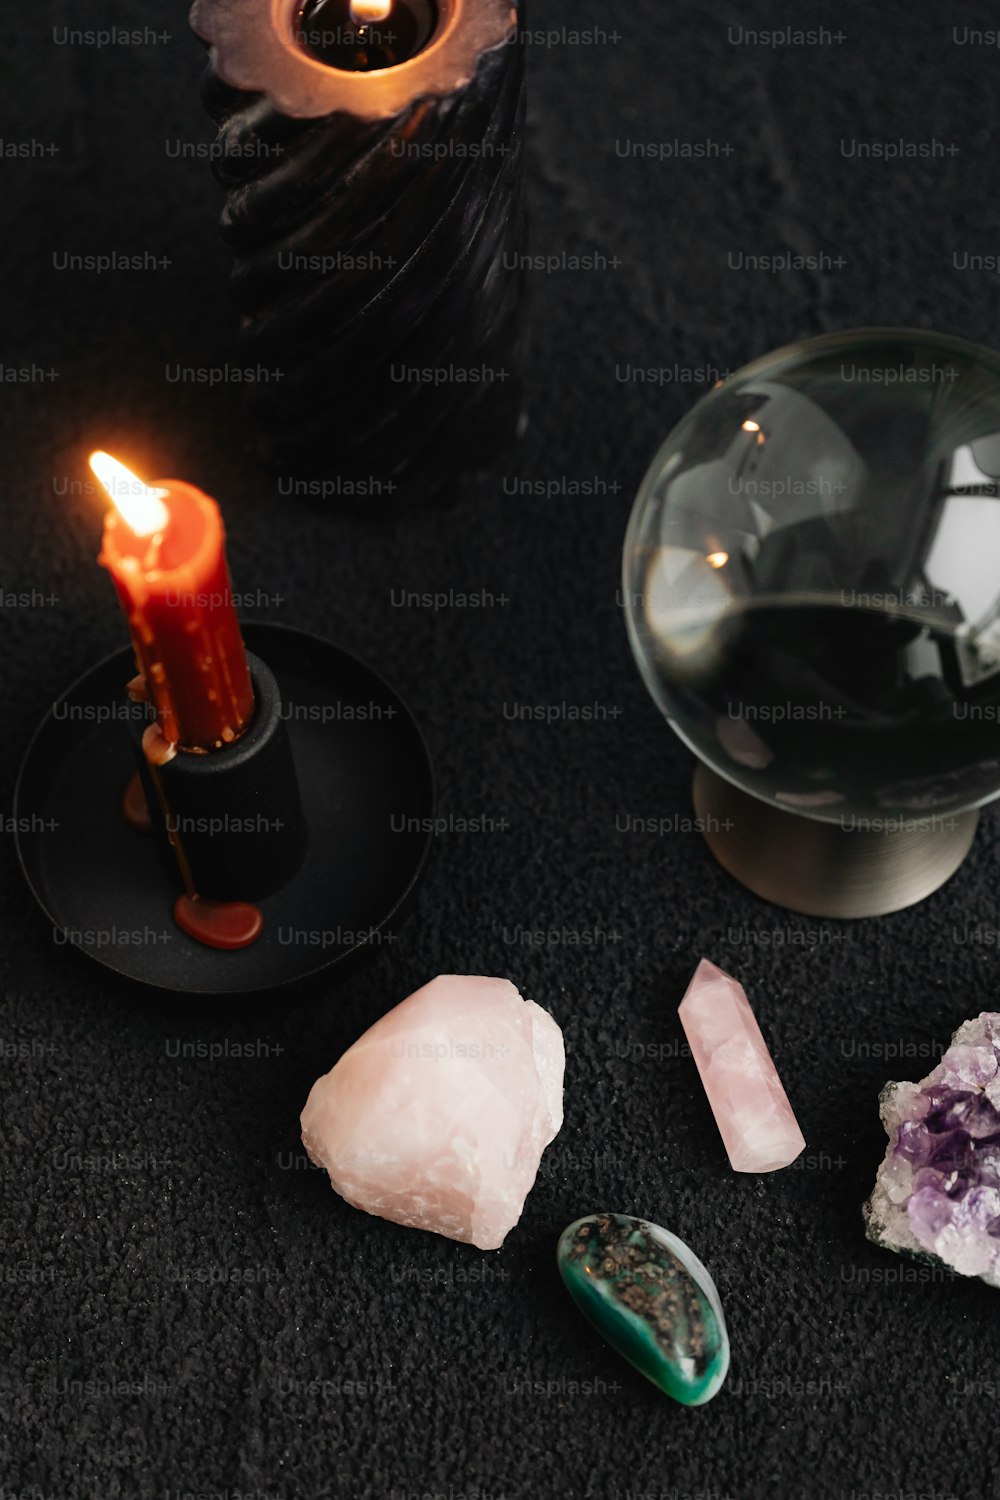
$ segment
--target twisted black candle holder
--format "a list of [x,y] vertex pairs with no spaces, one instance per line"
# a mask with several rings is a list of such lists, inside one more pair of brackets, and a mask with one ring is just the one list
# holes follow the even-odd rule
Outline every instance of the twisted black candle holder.
[[221,128],[215,172],[227,191],[222,233],[236,256],[232,282],[241,317],[243,357],[262,372],[251,393],[267,460],[282,481],[280,492],[326,495],[373,504],[411,503],[444,488],[452,477],[486,463],[515,426],[520,412],[524,215],[523,170],[524,68],[517,9],[506,0],[441,0],[436,31],[423,52],[399,66],[374,73],[347,73],[307,55],[295,33],[296,0],[197,0],[191,22],[213,50],[203,98]]

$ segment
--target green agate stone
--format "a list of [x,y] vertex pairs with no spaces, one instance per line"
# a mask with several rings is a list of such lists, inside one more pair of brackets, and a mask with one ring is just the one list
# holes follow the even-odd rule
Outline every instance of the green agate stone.
[[707,1269],[682,1241],[658,1225],[625,1215],[605,1213],[576,1220],[559,1237],[556,1260],[563,1280],[575,1303],[606,1341],[663,1392],[685,1406],[707,1403],[719,1390],[729,1369],[730,1351],[725,1322],[717,1290]]

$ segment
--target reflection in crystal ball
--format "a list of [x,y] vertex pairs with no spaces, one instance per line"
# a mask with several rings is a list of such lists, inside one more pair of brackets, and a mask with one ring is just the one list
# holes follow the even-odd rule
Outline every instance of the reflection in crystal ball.
[[920,331],[872,329],[827,335],[777,351],[734,374],[699,401],[664,442],[642,484],[630,520],[624,555],[625,608],[633,650],[651,694],[682,738],[714,771],[773,805],[851,827],[938,817],[988,801],[1000,790],[1000,356],[959,340]]

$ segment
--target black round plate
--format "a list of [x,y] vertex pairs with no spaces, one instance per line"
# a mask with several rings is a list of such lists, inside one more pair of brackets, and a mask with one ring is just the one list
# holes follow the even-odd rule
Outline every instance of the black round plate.
[[244,624],[246,646],[269,664],[279,683],[311,839],[301,872],[282,891],[259,902],[266,923],[261,937],[245,951],[223,952],[200,945],[176,928],[170,913],[181,884],[171,878],[153,839],[131,831],[121,815],[121,795],[135,767],[127,724],[125,684],[134,673],[134,655],[127,649],[99,663],[62,696],[38,728],[21,767],[14,804],[19,856],[31,889],[52,925],[56,942],[71,944],[118,973],[146,984],[188,993],[239,994],[288,984],[389,942],[426,859],[433,825],[434,789],[428,750],[415,720],[394,690],[366,664],[323,639],[279,625]]

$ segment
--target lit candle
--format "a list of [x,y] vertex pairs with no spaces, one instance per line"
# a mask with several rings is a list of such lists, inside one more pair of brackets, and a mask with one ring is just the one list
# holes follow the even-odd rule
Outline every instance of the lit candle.
[[347,71],[372,72],[396,66],[416,56],[427,44],[434,32],[437,16],[433,0],[306,0],[297,15],[301,45],[306,53],[329,66]]
[[278,492],[345,501],[364,510],[409,509],[420,498],[448,488],[460,472],[484,468],[517,426],[522,406],[524,243],[523,147],[525,50],[519,33],[521,8],[507,0],[195,0],[191,24],[212,50],[203,96],[220,129],[214,168],[226,189],[225,238],[236,259],[232,289],[240,312],[242,359],[259,377],[247,385],[266,457],[278,480]]
[[111,574],[129,624],[141,683],[134,685],[133,696],[144,695],[155,710],[159,740],[166,751],[212,752],[238,739],[253,718],[254,698],[246,654],[234,605],[225,551],[225,533],[218,504],[197,488],[171,479],[146,485],[110,455],[98,451],[90,457],[91,468],[114,502],[106,515],[100,561]]

